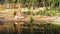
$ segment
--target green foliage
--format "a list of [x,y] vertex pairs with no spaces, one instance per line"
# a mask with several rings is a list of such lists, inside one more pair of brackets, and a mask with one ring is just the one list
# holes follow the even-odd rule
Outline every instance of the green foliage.
[[30,15],[31,15],[31,11],[27,11],[27,14]]
[[36,12],[36,16],[37,15],[41,14],[38,12],[40,11]]
[[12,3],[14,1],[10,0],[7,0],[8,3]]
[[37,1],[38,0],[26,0],[27,3],[33,3]]
[[[55,9],[57,10],[51,10],[51,9],[47,11],[46,10],[44,11],[40,10],[36,12],[36,15],[41,15],[50,16],[54,16],[59,15],[60,17],[60,8],[59,10]],[[31,11],[23,11],[25,12],[21,12],[24,14],[31,15]],[[33,15],[35,14],[33,13],[32,13]]]
[[37,13],[36,11],[36,15],[42,14],[42,11],[40,9]]
[[36,27],[40,28],[44,27],[42,28],[47,29],[49,30],[52,29],[56,29],[60,28],[60,26],[55,24],[40,24],[40,25]]
[[14,15],[16,15],[16,11],[14,11]]
[[2,0],[0,0],[1,3]]
[[17,3],[18,0],[14,0],[14,3]]
[[23,11],[22,13],[24,14],[31,15],[31,11]]
[[53,0],[46,0],[49,2],[53,2]]
[[18,1],[22,4],[25,4],[27,0],[20,0]]
[[44,11],[38,10],[40,11],[36,12],[36,15],[40,15],[38,14],[48,16],[53,16],[60,15],[60,9],[56,10],[58,9],[52,10],[54,9],[49,9]]
[[48,11],[49,10],[47,6],[46,7],[46,11]]
[[35,14],[40,15],[38,14],[43,15],[50,16],[50,12],[48,11],[42,11],[40,10]]
[[[52,9],[48,9],[44,11],[40,10],[36,12],[36,15],[41,15],[50,16],[54,16],[59,15],[60,17],[60,9],[56,10],[58,9],[54,10]],[[23,11],[25,12],[21,12],[24,14],[31,15],[31,11]],[[32,13],[33,15],[35,14],[33,13]]]
[[30,22],[28,26],[29,28],[33,27],[33,17],[31,15],[30,20]]
[[0,0],[0,2],[2,5],[5,1],[6,0]]
[[32,6],[28,6],[28,9],[32,8],[30,7]]
[[60,12],[60,8],[58,8],[58,12]]
[[1,0],[0,0],[1,3],[3,1]]
[[27,12],[25,11],[23,11],[22,14],[27,14]]
[[34,23],[32,22],[34,21],[32,15],[30,18],[30,23]]

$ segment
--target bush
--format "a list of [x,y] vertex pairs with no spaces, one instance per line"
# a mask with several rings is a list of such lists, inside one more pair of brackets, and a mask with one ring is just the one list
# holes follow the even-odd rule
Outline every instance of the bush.
[[31,14],[31,11],[24,11],[21,13],[29,15]]
[[25,11],[21,12],[24,14],[27,14],[27,12]]
[[33,25],[33,17],[31,15],[30,20],[30,24],[29,22],[28,26],[30,29]]
[[42,11],[40,9],[37,13],[36,11],[36,15],[42,14]]
[[16,15],[16,11],[14,11],[14,15]]
[[31,15],[31,11],[27,11],[27,14],[30,15]]
[[31,15],[30,19],[30,23],[33,23],[33,17]]
[[42,15],[49,16],[54,16],[59,15],[60,17],[60,10],[59,9],[57,10],[50,10],[49,9],[42,11],[43,10],[39,10],[37,13],[36,11],[36,15],[40,15],[38,14]]
[[56,11],[55,10],[51,10],[45,11],[47,10],[43,11],[40,10],[35,14],[40,15],[38,14],[48,16],[52,16],[56,15]]

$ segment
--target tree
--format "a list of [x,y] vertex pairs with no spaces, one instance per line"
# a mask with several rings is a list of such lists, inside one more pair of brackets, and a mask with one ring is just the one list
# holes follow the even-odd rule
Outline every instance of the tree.
[[6,0],[0,0],[0,2],[2,5],[5,1]]
[[3,0],[0,0],[0,4],[2,1]]
[[16,4],[18,0],[13,0],[14,6],[16,9]]

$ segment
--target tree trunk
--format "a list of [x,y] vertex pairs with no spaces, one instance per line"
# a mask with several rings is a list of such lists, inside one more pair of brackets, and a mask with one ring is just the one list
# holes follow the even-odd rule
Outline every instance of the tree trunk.
[[60,1],[59,3],[59,9],[60,7]]
[[43,5],[45,8],[45,0],[43,1]]

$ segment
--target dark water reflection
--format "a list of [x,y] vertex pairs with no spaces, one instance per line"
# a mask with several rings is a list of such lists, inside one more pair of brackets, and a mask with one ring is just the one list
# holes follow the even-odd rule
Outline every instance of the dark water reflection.
[[[15,29],[8,28],[10,27],[5,27],[2,29],[0,29],[0,34],[60,34],[60,28],[51,28],[49,29],[50,28],[45,28],[41,29],[41,27],[39,28],[32,28],[32,30],[31,32],[31,28],[22,28],[18,31],[16,28],[16,27],[17,26],[12,24],[14,28]],[[4,26],[9,26],[7,24]]]
[[44,30],[38,29],[33,29],[33,31],[32,31],[29,29],[22,28],[22,31],[18,32],[17,30],[13,30],[15,31],[4,29],[6,30],[0,30],[0,34],[60,34],[60,29],[42,29]]

